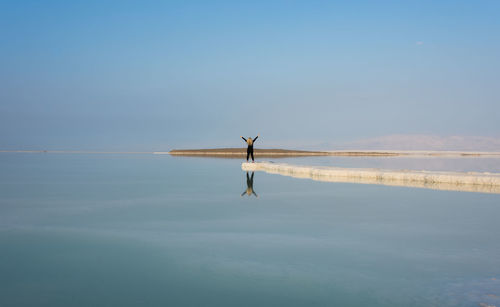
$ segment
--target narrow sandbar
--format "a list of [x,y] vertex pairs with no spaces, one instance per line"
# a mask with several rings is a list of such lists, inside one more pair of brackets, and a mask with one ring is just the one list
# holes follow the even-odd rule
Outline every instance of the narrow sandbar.
[[[477,151],[473,152],[467,151],[410,151],[388,150],[347,150],[325,151],[291,150],[292,149],[254,149],[255,155],[259,157],[293,157],[316,156],[338,156],[361,157],[397,157],[401,156],[416,157],[461,157],[465,158],[484,157],[500,158],[500,152],[481,152]],[[200,156],[234,158],[244,157],[246,154],[246,148],[215,148],[211,149],[174,149],[168,152],[153,152],[156,154],[168,154],[176,156]]]
[[[397,153],[378,151],[365,151],[361,152],[349,151],[337,151],[333,152],[329,151],[313,151],[301,150],[279,149],[254,149],[255,156],[262,157],[294,157],[317,156],[396,156],[400,155]],[[230,157],[238,158],[246,156],[246,148],[216,148],[212,149],[177,149],[171,150],[168,154],[176,156],[202,156],[223,157],[232,158]],[[167,154],[167,152],[154,152],[157,154]]]

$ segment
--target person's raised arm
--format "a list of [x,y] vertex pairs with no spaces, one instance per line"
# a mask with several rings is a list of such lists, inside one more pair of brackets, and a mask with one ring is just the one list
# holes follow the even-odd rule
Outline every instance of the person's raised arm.
[[241,136],[241,137],[246,143],[247,139],[245,139],[245,138]]
[[253,142],[255,142],[259,136],[258,134],[253,140]]

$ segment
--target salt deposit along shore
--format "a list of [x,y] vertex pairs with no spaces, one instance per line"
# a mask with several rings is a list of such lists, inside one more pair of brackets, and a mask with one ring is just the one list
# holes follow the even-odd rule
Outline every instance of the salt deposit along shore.
[[319,181],[370,184],[423,188],[443,190],[490,193],[500,194],[500,173],[457,172],[420,171],[410,170],[391,170],[359,168],[346,168],[291,165],[291,164],[267,162],[249,163],[243,162],[241,168],[245,171],[263,171],[267,173],[293,177],[310,179]]

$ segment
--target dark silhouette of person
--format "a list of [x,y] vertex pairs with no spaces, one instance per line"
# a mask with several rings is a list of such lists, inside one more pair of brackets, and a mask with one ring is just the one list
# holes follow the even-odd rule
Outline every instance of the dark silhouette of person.
[[241,136],[242,139],[246,142],[248,146],[247,148],[247,152],[246,159],[248,163],[249,157],[250,155],[252,159],[252,162],[254,162],[254,156],[253,145],[255,141],[256,141],[259,136],[259,135],[253,139],[250,137],[247,138],[249,139],[245,139],[245,138]]
[[249,176],[248,172],[246,172],[247,188],[241,195],[242,197],[246,194],[249,196],[253,195],[252,194],[256,197],[258,197],[258,196],[253,189],[253,183],[254,173],[253,171],[250,177]]

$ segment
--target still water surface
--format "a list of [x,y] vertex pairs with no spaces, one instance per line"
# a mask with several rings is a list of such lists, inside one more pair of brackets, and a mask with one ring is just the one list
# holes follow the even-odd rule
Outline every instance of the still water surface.
[[[0,306],[376,306],[477,306],[481,303],[500,306],[500,195],[357,184],[318,182],[262,173],[247,176],[240,168],[241,160],[231,159],[174,158],[169,156],[137,155],[96,155],[12,154],[4,153],[0,157]],[[362,160],[344,160],[346,167],[372,167],[371,163],[390,164],[390,160]],[[326,163],[313,158],[295,160],[303,164]]]

